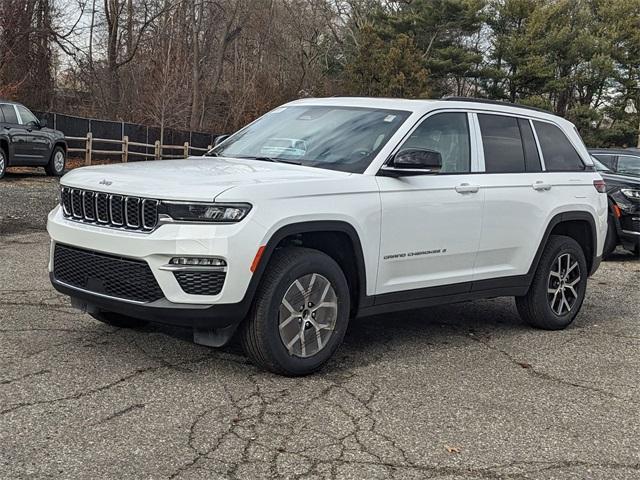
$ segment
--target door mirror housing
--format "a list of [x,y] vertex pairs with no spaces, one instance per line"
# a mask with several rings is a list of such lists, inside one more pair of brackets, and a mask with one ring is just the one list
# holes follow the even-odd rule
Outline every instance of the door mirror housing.
[[47,120],[45,119],[40,119],[39,122],[39,128],[46,128],[47,126]]
[[220,135],[222,136],[217,136],[214,140],[214,147],[218,146],[218,145],[227,139],[230,135]]
[[442,167],[442,158],[440,153],[436,151],[428,149],[410,148],[412,149],[404,149],[395,154],[391,161],[382,167],[381,172],[387,176],[404,176],[430,174],[439,173]]

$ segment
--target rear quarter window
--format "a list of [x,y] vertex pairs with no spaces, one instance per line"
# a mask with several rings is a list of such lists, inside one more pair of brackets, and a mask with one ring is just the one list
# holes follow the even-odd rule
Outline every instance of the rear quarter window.
[[538,138],[547,172],[548,171],[581,171],[585,170],[585,165],[573,146],[566,136],[560,128],[550,123],[538,121],[534,121],[534,125]]

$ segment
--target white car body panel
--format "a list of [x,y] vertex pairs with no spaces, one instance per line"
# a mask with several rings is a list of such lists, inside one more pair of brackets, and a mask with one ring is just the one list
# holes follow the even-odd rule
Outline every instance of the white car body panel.
[[[412,112],[361,175],[265,161],[207,157],[89,167],[73,170],[62,178],[61,184],[70,187],[156,199],[200,202],[251,203],[252,209],[243,221],[233,224],[163,224],[151,233],[129,232],[68,220],[57,207],[49,215],[48,230],[53,242],[147,261],[168,302],[197,305],[232,304],[242,301],[253,274],[250,268],[259,248],[267,243],[281,227],[306,221],[335,221],[347,223],[357,232],[363,249],[367,296],[487,279],[527,274],[550,220],[559,213],[576,211],[589,213],[597,226],[597,254],[601,255],[607,226],[607,196],[596,192],[592,181],[602,178],[595,172],[484,174],[484,161],[475,112],[506,114],[552,122],[563,130],[587,166],[593,162],[571,123],[550,114],[503,105],[488,105],[467,102],[353,98],[302,99],[286,105],[333,105],[387,108]],[[468,111],[471,130],[472,173],[393,178],[377,176],[379,170],[420,119],[435,111]],[[159,269],[173,257],[183,255],[219,256],[228,262],[228,274],[221,294],[214,296],[184,294],[171,272]],[[455,188],[463,183],[477,186],[479,191],[459,193]],[[550,190],[540,191],[532,187],[538,181],[551,185]],[[397,258],[385,257],[413,252],[434,252]]]

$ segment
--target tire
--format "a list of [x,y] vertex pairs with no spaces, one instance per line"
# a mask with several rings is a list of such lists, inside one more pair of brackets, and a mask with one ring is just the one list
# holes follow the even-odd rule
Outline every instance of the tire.
[[[565,328],[573,322],[581,307],[585,296],[588,272],[585,256],[581,247],[574,239],[564,236],[552,235],[549,240],[541,257],[529,290],[526,295],[516,298],[516,305],[521,318],[533,327],[550,330],[557,330]],[[571,268],[566,268],[567,262]]]
[[90,313],[90,316],[99,321],[108,325],[121,328],[140,328],[144,326],[148,323],[147,321],[130,317],[112,312],[107,312],[101,311],[97,313]]
[[252,310],[240,328],[240,338],[244,351],[254,364],[271,372],[288,376],[300,376],[309,374],[319,369],[335,352],[342,342],[348,325],[350,308],[350,296],[348,284],[342,269],[331,257],[319,251],[306,248],[292,247],[276,251],[269,263],[256,294]]
[[603,249],[603,258],[605,259],[611,255],[615,250],[618,244],[618,240],[616,230],[615,222],[612,215],[609,215],[608,220],[608,226],[607,233]]
[[65,153],[63,148],[59,146],[56,146],[53,151],[49,161],[45,168],[47,175],[52,176],[58,176],[58,177],[63,175],[66,163],[66,158]]
[[0,179],[4,177],[8,164],[8,156],[4,149],[0,147]]

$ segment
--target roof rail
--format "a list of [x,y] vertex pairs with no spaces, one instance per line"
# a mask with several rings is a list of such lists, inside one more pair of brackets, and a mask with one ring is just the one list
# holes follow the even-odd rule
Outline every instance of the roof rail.
[[502,101],[471,97],[453,96],[442,97],[442,100],[449,101],[459,101],[488,104],[508,106],[550,114],[555,115],[555,114],[547,110],[540,108],[507,102]]

